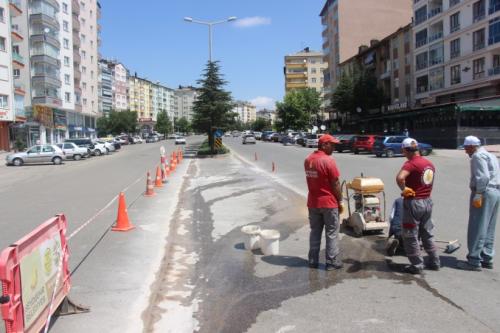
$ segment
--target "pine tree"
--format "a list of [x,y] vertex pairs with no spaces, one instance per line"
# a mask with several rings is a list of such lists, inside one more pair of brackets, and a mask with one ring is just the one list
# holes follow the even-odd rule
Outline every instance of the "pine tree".
[[219,73],[220,69],[218,62],[208,62],[207,66],[201,79],[196,82],[202,86],[198,90],[199,94],[194,104],[193,109],[194,113],[193,115],[192,126],[196,131],[208,133],[210,147],[214,152],[214,138],[213,140],[214,129],[226,127],[231,121],[232,112],[231,111],[233,107],[232,100],[230,93],[222,89],[227,82],[222,79],[222,75]]

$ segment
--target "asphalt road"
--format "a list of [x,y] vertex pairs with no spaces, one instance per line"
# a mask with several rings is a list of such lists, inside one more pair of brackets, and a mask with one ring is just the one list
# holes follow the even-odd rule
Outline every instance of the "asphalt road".
[[[426,271],[421,275],[413,276],[400,272],[407,260],[404,256],[393,257],[392,263],[384,255],[385,236],[375,234],[356,239],[348,229],[342,228],[341,235],[344,269],[337,272],[325,272],[322,264],[319,270],[307,269],[308,229],[305,197],[306,191],[302,160],[314,149],[259,142],[255,145],[241,145],[241,138],[225,138],[223,142],[233,150],[231,156],[212,159],[197,160],[191,166],[171,230],[168,249],[165,254],[163,269],[158,274],[150,307],[144,314],[146,332],[436,332],[500,332],[500,289],[498,268],[481,272],[468,272],[455,269],[457,259],[464,259],[466,252],[465,245],[469,167],[468,158],[463,151],[438,151],[430,157],[437,169],[434,192],[436,235],[445,240],[459,239],[464,246],[452,255],[441,253],[443,267],[440,272]],[[347,154],[334,154],[343,178],[348,180],[361,174],[382,178],[385,184],[389,211],[391,201],[399,195],[394,179],[403,162],[403,158],[375,158],[370,155]],[[280,230],[280,253],[276,256],[266,256],[259,251],[245,252],[243,242],[245,237],[240,231],[240,227],[249,224]],[[274,161],[276,172],[270,172]]]

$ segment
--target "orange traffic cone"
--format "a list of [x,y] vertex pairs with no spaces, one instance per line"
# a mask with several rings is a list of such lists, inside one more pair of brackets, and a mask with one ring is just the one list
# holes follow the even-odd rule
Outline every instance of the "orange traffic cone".
[[166,176],[169,177],[170,175],[170,169],[169,165],[167,161],[165,161],[164,163],[165,173],[166,171]]
[[162,187],[163,187],[161,171],[160,166],[157,166],[156,173],[155,183],[155,187],[159,188]]
[[134,226],[130,224],[130,222],[128,216],[127,206],[125,200],[125,196],[123,192],[120,192],[119,197],[118,213],[117,216],[116,225],[111,229],[114,231],[128,231],[135,228],[134,227]]
[[161,155],[160,158],[160,162],[161,164],[165,163],[165,156]]
[[172,159],[170,162],[170,168],[172,172],[174,172],[176,168],[176,164],[175,159]]
[[153,183],[151,179],[150,173],[148,170],[147,175],[147,182],[146,191],[144,195],[144,196],[149,197],[155,196],[156,195],[154,191],[154,187]]
[[161,165],[161,170],[162,178],[162,182],[163,184],[167,183],[167,173],[166,168],[164,163],[162,164]]

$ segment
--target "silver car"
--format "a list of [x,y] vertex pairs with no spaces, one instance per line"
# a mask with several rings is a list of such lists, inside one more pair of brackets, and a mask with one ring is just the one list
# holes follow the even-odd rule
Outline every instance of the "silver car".
[[78,147],[75,143],[71,142],[64,142],[66,143],[61,143],[57,144],[58,147],[62,149],[68,159],[80,160],[82,157],[86,157],[88,156],[88,152],[87,148],[82,147]]
[[7,155],[6,159],[7,165],[20,166],[24,164],[33,163],[37,164],[50,162],[56,165],[60,164],[66,159],[66,155],[60,148],[55,145],[49,144],[43,145],[37,145],[30,147],[27,151]]
[[242,140],[242,144],[247,144],[249,143],[256,144],[256,139],[254,135],[252,134],[247,134],[243,136]]

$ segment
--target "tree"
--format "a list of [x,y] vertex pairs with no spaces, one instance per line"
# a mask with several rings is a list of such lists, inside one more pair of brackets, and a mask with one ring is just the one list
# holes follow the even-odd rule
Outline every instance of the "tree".
[[193,109],[194,113],[192,123],[193,128],[198,131],[207,133],[209,139],[209,143],[213,153],[214,149],[213,129],[218,128],[225,128],[235,119],[231,119],[233,106],[230,93],[222,89],[227,82],[222,79],[222,75],[219,74],[220,68],[217,62],[213,62],[209,61],[201,79],[196,82],[202,86],[198,90],[199,94],[194,104]]
[[191,130],[191,125],[188,120],[184,117],[179,118],[181,119],[175,121],[175,126],[178,132],[185,133],[190,132]]
[[321,100],[320,95],[314,88],[306,88],[308,89],[293,90],[286,94],[283,102],[276,102],[278,119],[276,123],[277,130],[284,131],[290,129],[303,129],[310,125],[311,117],[312,115],[316,115],[317,119],[319,119],[319,113],[321,105]]
[[109,128],[110,126],[109,122],[109,118],[105,116],[98,118],[96,123],[97,131],[98,136],[106,136],[111,133],[110,132]]
[[157,116],[156,126],[155,127],[156,131],[165,135],[165,139],[168,135],[168,134],[172,132],[172,124],[170,120],[166,111],[161,111]]
[[262,131],[273,128],[270,120],[262,118],[258,118],[255,122],[253,122],[251,126],[252,130],[261,132]]
[[337,110],[342,113],[352,112],[356,107],[354,97],[354,90],[353,85],[354,87],[353,77],[343,74],[340,79],[339,83],[333,94],[332,99],[332,106]]

